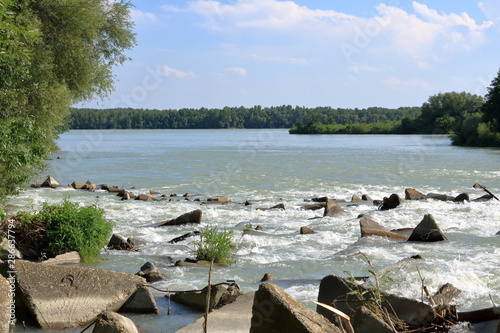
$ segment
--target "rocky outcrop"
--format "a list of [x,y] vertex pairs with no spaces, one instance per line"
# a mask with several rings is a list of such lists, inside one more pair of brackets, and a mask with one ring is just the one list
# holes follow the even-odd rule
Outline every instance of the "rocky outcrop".
[[392,194],[389,198],[385,197],[382,203],[379,208],[381,210],[388,210],[393,209],[397,207],[401,204],[401,200],[398,194]]
[[201,224],[202,212],[201,208],[196,210],[192,211],[184,214],[174,219],[162,222],[157,226],[165,226],[180,225],[192,223]]
[[156,282],[165,279],[164,275],[155,265],[150,262],[146,262],[140,269],[141,270],[135,274],[144,278],[145,278],[148,283]]
[[386,237],[399,240],[405,240],[408,238],[398,233],[396,233],[388,230],[377,222],[369,218],[364,218],[359,221],[361,233],[361,237],[378,236]]
[[136,326],[131,319],[114,312],[108,311],[99,316],[96,322],[92,333],[137,333],[139,332]]
[[323,216],[326,217],[331,217],[336,216],[345,212],[344,211],[334,200],[327,200],[326,203]]
[[[335,275],[329,275],[322,279],[319,290],[318,301],[322,303],[332,305],[349,316],[353,316],[355,310],[363,305],[363,300],[374,299],[374,295],[372,289],[362,286],[353,283]],[[382,292],[382,301],[381,306],[391,313],[395,312],[398,318],[404,321],[412,327],[418,327],[432,322],[435,318],[434,310],[430,305],[414,300]],[[336,315],[318,305],[317,312],[323,315],[331,321],[336,323]]]
[[[129,274],[81,267],[54,265],[44,265],[18,260],[15,265],[17,282],[18,282],[16,291],[34,318],[43,329],[50,329],[54,330],[80,326],[93,320],[104,311],[118,311],[135,292],[145,286],[146,282],[143,278]],[[149,301],[154,304],[154,298]]]
[[275,285],[268,283],[262,283],[255,295],[252,310],[252,316],[250,333],[266,333],[273,332],[302,333],[341,333],[342,331],[332,323],[322,316],[303,305]]
[[417,225],[408,239],[408,241],[431,242],[446,240],[447,239],[437,224],[437,223],[431,214],[426,214],[421,222]]
[[407,188],[406,190],[405,188],[405,199],[408,200],[419,200],[426,199],[426,195],[416,190],[411,188]]

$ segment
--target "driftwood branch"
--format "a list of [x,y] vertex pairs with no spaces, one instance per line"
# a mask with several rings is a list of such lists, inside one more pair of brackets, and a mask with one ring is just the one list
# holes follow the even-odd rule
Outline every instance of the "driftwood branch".
[[350,317],[343,312],[329,305],[319,302],[312,300],[310,301],[318,305],[327,309],[332,312],[339,318],[343,319],[343,321],[346,325],[347,331],[349,333],[355,333],[350,320]]
[[485,187],[482,185],[478,183],[475,183],[473,186],[473,188],[479,188],[483,189],[483,190],[494,198],[498,201],[500,201],[498,197],[497,197],[492,193]]

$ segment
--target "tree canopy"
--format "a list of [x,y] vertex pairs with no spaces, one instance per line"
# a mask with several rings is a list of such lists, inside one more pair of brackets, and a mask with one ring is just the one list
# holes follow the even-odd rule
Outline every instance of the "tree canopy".
[[0,199],[17,192],[19,186],[25,184],[35,173],[43,168],[44,164],[43,160],[55,149],[54,141],[62,130],[66,128],[70,105],[77,102],[91,99],[95,96],[106,96],[113,88],[112,67],[122,63],[127,59],[124,52],[135,45],[135,36],[132,31],[133,25],[130,19],[129,12],[131,5],[128,1],[88,0],[0,0],[0,170],[3,177],[0,187]]

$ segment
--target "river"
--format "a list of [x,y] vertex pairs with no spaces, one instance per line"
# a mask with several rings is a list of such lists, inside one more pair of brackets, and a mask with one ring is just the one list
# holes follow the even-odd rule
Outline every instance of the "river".
[[[323,211],[302,210],[306,199],[323,196],[350,201],[352,196],[366,194],[376,200],[397,192],[403,199],[405,188],[414,188],[424,193],[434,192],[456,195],[467,191],[473,199],[486,193],[471,186],[478,181],[498,196],[500,192],[500,149],[453,147],[446,136],[396,135],[289,135],[285,129],[232,130],[134,130],[72,131],[62,134],[58,143],[60,150],[54,155],[46,172],[62,184],[69,184],[76,180],[120,186],[138,194],[153,190],[167,195],[178,194],[177,200],[148,202],[126,201],[103,191],[89,192],[65,188],[53,189],[30,189],[9,201],[17,209],[38,209],[44,201],[56,203],[67,197],[83,204],[96,203],[106,211],[105,217],[114,222],[114,232],[126,237],[134,237],[142,242],[139,252],[104,251],[100,262],[84,265],[134,274],[147,260],[153,263],[167,275],[167,280],[155,283],[158,288],[174,290],[198,289],[207,284],[207,268],[171,266],[168,257],[181,260],[191,255],[193,238],[173,245],[166,242],[189,231],[210,225],[234,231],[234,241],[237,245],[235,265],[213,271],[213,283],[234,280],[246,291],[256,290],[263,274],[271,273],[284,281],[276,283],[310,308],[316,308],[309,300],[317,298],[319,283],[315,281],[329,274],[345,275],[345,270],[357,276],[368,276],[369,267],[363,257],[354,255],[360,251],[369,257],[376,269],[382,272],[387,270],[394,281],[384,285],[384,290],[419,300],[421,293],[421,283],[416,266],[420,270],[430,291],[436,291],[443,283],[451,283],[463,291],[456,300],[461,311],[492,306],[488,295],[500,302],[500,278],[498,260],[500,253],[500,236],[494,236],[500,229],[500,205],[499,201],[457,203],[436,201],[406,201],[395,210],[379,211],[371,202],[350,206],[342,204],[346,212],[342,216],[321,218]],[[375,237],[360,239],[359,214],[370,217],[390,229],[416,226],[426,214],[432,214],[449,240],[436,243],[410,243]],[[161,311],[159,315],[130,315],[147,332],[173,332],[203,315],[174,304],[170,315],[166,315],[167,303],[162,293],[155,291]],[[200,207],[203,211],[202,225],[159,228],[143,227],[150,224],[170,219]],[[229,197],[233,203],[226,205],[203,205],[193,200],[182,200],[185,192],[203,198],[221,195]],[[242,235],[243,228],[249,224],[262,227],[264,235]],[[300,226],[309,226],[318,233],[310,235],[299,235]],[[285,210],[255,210],[259,207],[268,208],[279,203],[285,204]],[[410,256],[420,254],[424,260],[408,260]],[[254,201],[252,206],[244,206],[246,200]]]

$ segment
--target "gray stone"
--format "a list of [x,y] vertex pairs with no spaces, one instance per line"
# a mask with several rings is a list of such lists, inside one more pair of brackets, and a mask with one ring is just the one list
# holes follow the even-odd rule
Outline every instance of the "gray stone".
[[77,251],[71,251],[66,253],[55,256],[57,257],[51,258],[41,262],[41,264],[48,265],[63,265],[74,264],[78,264],[81,262],[81,258]]
[[[349,316],[354,315],[354,310],[362,305],[361,299],[374,299],[373,294],[369,288],[355,284],[340,277],[335,275],[329,275],[322,279],[319,290],[318,299],[319,302],[331,305],[335,307]],[[430,323],[435,319],[434,310],[430,305],[417,301],[382,292],[382,299],[384,300],[381,305],[391,313],[395,312],[398,318],[411,325],[424,325]],[[328,310],[318,306],[316,311],[335,323],[336,321],[336,316]],[[352,291],[360,291],[355,293]]]
[[184,214],[174,219],[162,222],[157,226],[165,226],[180,225],[192,223],[200,224],[201,223],[202,215],[202,209],[198,209]]
[[371,311],[364,306],[360,306],[354,313],[351,319],[351,323],[356,333],[394,333],[391,327],[385,322]]
[[49,187],[53,188],[61,186],[60,185],[53,177],[49,176],[48,176],[46,180],[41,184],[41,187]]
[[336,216],[345,212],[344,211],[334,200],[327,200],[323,216],[331,217]]
[[[214,333],[248,333],[251,325],[252,312],[252,308],[255,292],[248,292],[238,297],[234,302],[212,312],[210,314],[208,318],[207,332]],[[195,322],[177,331],[176,333],[198,333],[203,332],[204,317],[202,317]]]
[[165,277],[163,273],[153,264],[149,262],[147,262],[139,269],[141,270],[135,274],[144,278],[145,278],[148,283],[156,282],[165,279]]
[[125,303],[119,310],[119,312],[147,313],[151,313],[158,314],[159,312],[157,305],[149,287],[142,285],[137,289],[133,295],[129,297]]
[[138,329],[131,319],[114,312],[109,311],[100,315],[97,320],[94,327],[92,333],[138,333]]
[[15,304],[12,297],[15,289],[15,286],[10,283],[7,279],[0,275],[0,333],[8,333],[10,324],[14,324],[15,316],[16,309]]
[[306,205],[301,208],[304,210],[317,210],[324,209],[326,207],[326,203],[318,203],[320,204],[316,204]]
[[377,236],[386,237],[399,240],[405,240],[408,238],[400,234],[389,231],[377,222],[369,218],[364,218],[359,221],[360,225],[361,233],[361,237]]
[[[207,286],[201,290],[193,291],[189,291],[177,292],[170,295],[170,299],[177,302],[187,305],[205,312],[207,299],[208,286]],[[219,302],[223,294],[226,292],[226,288],[222,285],[212,285],[210,295],[209,308],[211,312]]]
[[446,195],[447,194],[429,193],[427,194],[427,198],[442,201],[451,201],[455,198],[454,197]]
[[268,283],[262,283],[255,295],[252,310],[252,316],[250,333],[271,333],[276,332],[299,333],[341,333],[342,331],[327,319],[311,310],[299,302],[275,285]]
[[408,241],[431,242],[446,240],[448,240],[438,226],[435,220],[431,214],[426,214],[421,222],[417,225],[408,239]]
[[411,188],[407,188],[406,190],[405,188],[405,199],[408,200],[421,200],[426,198],[426,196],[422,193],[416,190]]
[[74,189],[82,189],[86,184],[82,182],[78,181],[75,180],[71,185]]
[[146,285],[146,281],[140,277],[130,274],[81,267],[37,264],[22,260],[17,260],[15,265],[17,282],[17,293],[22,299],[37,322],[44,329],[61,329],[80,326],[93,320],[104,311],[116,311],[140,288]]
[[22,255],[20,251],[16,248],[14,243],[9,243],[8,239],[7,238],[3,238],[0,243],[0,260],[4,260],[11,259],[11,260],[15,259],[22,258]]

